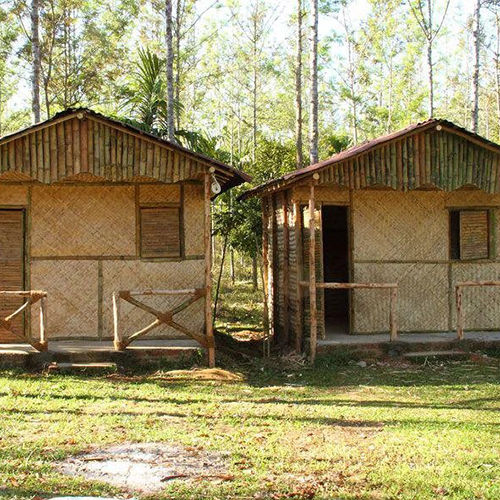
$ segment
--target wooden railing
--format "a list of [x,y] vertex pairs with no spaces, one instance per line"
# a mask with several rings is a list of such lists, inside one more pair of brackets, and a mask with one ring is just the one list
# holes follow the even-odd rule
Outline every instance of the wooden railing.
[[457,321],[457,340],[464,340],[464,324],[463,301],[463,288],[469,287],[500,286],[500,281],[469,281],[465,282],[459,282],[455,285],[456,299]]
[[[315,288],[330,289],[390,289],[390,307],[389,322],[390,340],[393,341],[398,339],[397,323],[397,304],[398,284],[394,283],[350,283],[328,282],[315,282]],[[306,287],[310,287],[310,281],[301,281],[299,285]],[[317,314],[315,310],[313,314]]]
[[[19,308],[9,315],[0,319],[0,327],[6,329],[9,333],[18,338],[24,343],[28,343],[39,351],[47,351],[48,345],[46,334],[47,308],[46,304],[47,298],[47,292],[43,291],[30,290],[26,291],[0,291],[0,299],[3,297],[19,297],[27,299]],[[12,322],[14,318],[22,313],[31,306],[40,301],[39,316],[39,340],[35,341],[24,333],[20,334],[16,332],[12,329]]]
[[[185,309],[198,300],[206,296],[206,290],[203,288],[195,289],[161,290],[127,291],[121,291],[113,293],[114,342],[115,349],[121,351],[125,349],[131,342],[145,335],[155,328],[163,324],[168,326],[192,338],[211,351],[215,348],[214,343],[213,336],[208,335],[204,335],[198,332],[194,332],[174,320],[174,316]],[[124,300],[140,309],[153,315],[156,319],[150,324],[126,337],[123,336],[120,327],[120,299]],[[173,308],[163,312],[136,299],[135,297],[156,296],[176,296],[183,295],[190,296],[185,301]]]

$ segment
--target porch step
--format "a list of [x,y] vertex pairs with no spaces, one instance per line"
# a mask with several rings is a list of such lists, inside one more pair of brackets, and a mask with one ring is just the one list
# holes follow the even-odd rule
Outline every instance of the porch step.
[[96,362],[82,363],[60,362],[52,362],[48,367],[49,371],[92,371],[90,372],[99,371],[113,371],[117,370],[117,364],[112,362]]
[[407,352],[402,354],[403,357],[411,361],[418,362],[424,362],[429,359],[432,360],[447,360],[445,359],[454,360],[460,360],[469,358],[470,354],[464,351],[458,350],[444,350],[440,351],[421,351]]

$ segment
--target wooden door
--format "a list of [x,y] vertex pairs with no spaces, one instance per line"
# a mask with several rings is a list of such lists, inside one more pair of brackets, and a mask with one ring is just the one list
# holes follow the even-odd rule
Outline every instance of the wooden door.
[[[9,290],[18,291],[24,289],[24,210],[14,210],[0,209],[0,290]],[[0,297],[0,317],[3,318],[16,310],[23,302],[22,298],[14,297],[10,298]],[[19,337],[4,328],[0,327],[0,343],[5,342],[12,342],[19,341]],[[24,316],[22,314],[13,319],[12,330],[15,334],[22,335],[24,328]]]

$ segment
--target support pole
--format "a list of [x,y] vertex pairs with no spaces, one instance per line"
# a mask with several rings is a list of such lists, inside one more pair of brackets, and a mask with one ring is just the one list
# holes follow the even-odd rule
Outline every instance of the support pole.
[[302,352],[303,320],[303,299],[302,288],[300,284],[303,278],[302,245],[301,230],[302,232],[302,224],[301,207],[299,202],[295,201],[293,206],[294,214],[294,221],[296,265],[296,275],[297,279],[296,290],[296,311],[295,326],[296,330],[295,339],[295,349],[298,353]]
[[270,323],[268,299],[269,273],[269,231],[268,233],[269,220],[270,198],[262,198],[262,273],[264,308],[264,332],[265,336],[264,351],[264,356],[267,357],[270,353]]
[[204,181],[204,237],[205,259],[205,287],[206,291],[205,300],[205,334],[207,339],[209,367],[215,367],[215,344],[213,330],[211,302],[212,288],[212,274],[211,234],[211,176],[215,170],[212,166],[209,171],[205,174]]
[[124,350],[125,346],[123,345],[121,333],[119,326],[120,310],[120,298],[118,292],[114,292],[112,297],[113,303],[113,318],[114,340],[114,346],[115,350],[120,351]]
[[317,343],[317,306],[316,301],[317,297],[316,290],[316,253],[315,248],[316,234],[315,205],[315,183],[318,177],[318,174],[314,174],[310,187],[309,206],[309,278],[310,322],[310,356],[311,362],[314,362],[316,357]]
[[390,290],[390,340],[395,342],[398,338],[397,323],[397,296],[398,288],[393,286]]
[[463,340],[464,336],[463,311],[462,302],[463,297],[462,295],[463,291],[461,286],[456,286],[456,298],[457,320],[457,340]]
[[48,347],[48,343],[46,335],[47,327],[47,311],[46,302],[47,298],[43,296],[40,300],[40,334],[39,351],[47,351]]

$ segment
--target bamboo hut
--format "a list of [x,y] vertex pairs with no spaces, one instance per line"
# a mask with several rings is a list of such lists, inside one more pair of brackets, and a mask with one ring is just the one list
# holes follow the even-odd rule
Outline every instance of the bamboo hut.
[[274,342],[300,350],[306,348],[314,359],[318,339],[333,338],[337,335],[390,332],[390,338],[395,340],[399,332],[416,333],[449,332],[458,328],[459,338],[463,338],[463,329],[481,331],[500,330],[499,289],[494,287],[500,284],[500,146],[444,120],[432,119],[342,151],[329,159],[272,180],[245,193],[243,197],[258,196],[262,199],[263,217],[263,255],[267,302]]
[[[214,195],[213,184],[224,191],[247,180],[247,176],[229,166],[87,109],[69,109],[44,122],[0,139],[0,343],[27,341],[43,350],[51,339],[81,339],[98,340],[114,338],[116,349],[124,349],[131,340],[147,333],[154,339],[168,339],[188,335],[208,348],[212,364],[214,353],[211,313],[210,201]],[[41,301],[43,312],[40,322],[28,306]]]

